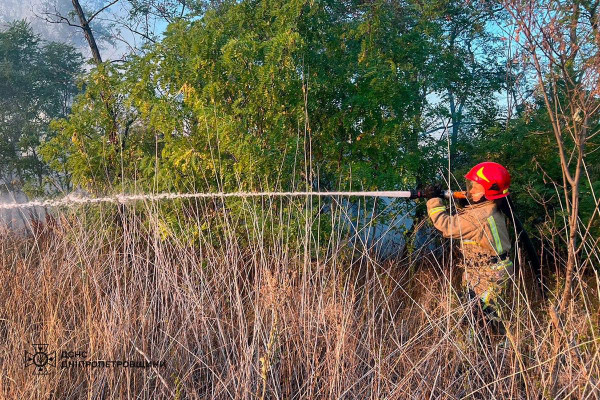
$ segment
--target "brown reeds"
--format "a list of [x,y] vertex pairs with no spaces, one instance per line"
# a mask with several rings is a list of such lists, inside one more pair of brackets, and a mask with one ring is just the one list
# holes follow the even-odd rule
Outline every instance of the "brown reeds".
[[[309,214],[310,207],[295,200],[295,208],[273,199],[239,201],[235,215],[225,204],[214,201],[183,203],[166,213],[152,203],[130,208],[119,224],[114,224],[114,209],[104,208],[92,212],[79,210],[57,213],[49,224],[30,226],[28,235],[5,231],[0,240],[0,397],[4,399],[308,399],[324,398],[397,399],[538,399],[548,395],[554,331],[545,306],[537,301],[526,273],[519,273],[513,283],[506,338],[480,335],[459,291],[460,270],[455,267],[456,256],[429,243],[384,262],[372,250],[372,242],[356,237],[337,206],[333,213]],[[570,333],[560,354],[556,398],[597,398],[599,394],[598,277],[593,272],[581,278],[563,330]],[[47,343],[47,352],[56,352],[56,366],[44,365],[45,375],[34,375],[35,365],[26,365],[26,352],[33,353],[33,343]],[[98,366],[97,360],[131,360],[145,367]],[[320,233],[319,222],[327,218],[332,230]],[[304,223],[293,223],[293,219],[305,218]]]

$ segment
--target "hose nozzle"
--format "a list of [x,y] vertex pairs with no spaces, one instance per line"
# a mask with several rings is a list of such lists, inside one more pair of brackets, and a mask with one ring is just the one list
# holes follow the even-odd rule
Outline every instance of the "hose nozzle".
[[410,198],[412,199],[425,198],[429,199],[430,198],[441,197],[449,199],[449,198],[460,199],[466,199],[466,192],[460,191],[440,190],[433,190],[429,188],[423,190],[410,190]]

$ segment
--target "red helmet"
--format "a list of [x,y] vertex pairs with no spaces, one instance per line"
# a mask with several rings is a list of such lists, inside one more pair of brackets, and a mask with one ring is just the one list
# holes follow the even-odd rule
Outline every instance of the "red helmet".
[[510,185],[510,176],[506,168],[499,164],[494,162],[482,162],[473,167],[465,176],[465,178],[482,185],[485,190],[485,197],[489,200],[498,199],[509,195],[508,189]]

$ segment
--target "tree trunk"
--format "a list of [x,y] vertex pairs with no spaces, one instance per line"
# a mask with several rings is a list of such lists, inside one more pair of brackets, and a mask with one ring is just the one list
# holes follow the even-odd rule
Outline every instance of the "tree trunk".
[[101,56],[96,42],[92,31],[82,9],[80,5],[79,0],[72,0],[73,6],[77,14],[86,39],[88,43],[92,53],[92,55],[96,64],[102,63]]
[[454,101],[454,93],[452,93],[452,90],[448,89],[448,99],[450,102],[450,116],[452,119],[452,133],[450,136],[450,160],[454,160],[456,156],[456,144],[458,141],[458,131],[459,127],[458,124],[460,124],[458,116],[456,114],[456,105]]
[[577,253],[577,243],[578,221],[579,192],[577,187],[572,187],[572,213],[569,217],[569,228],[568,253],[565,282],[565,285],[559,310],[563,314],[567,307],[571,298],[571,290],[573,278],[573,273],[578,260]]

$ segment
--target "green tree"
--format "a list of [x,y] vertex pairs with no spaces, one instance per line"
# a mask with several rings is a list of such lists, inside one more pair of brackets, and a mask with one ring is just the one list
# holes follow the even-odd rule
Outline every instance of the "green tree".
[[453,168],[469,166],[473,163],[473,154],[469,152],[469,145],[478,133],[490,126],[494,126],[500,117],[500,106],[495,97],[505,84],[505,73],[501,63],[502,57],[499,41],[487,25],[495,18],[496,10],[486,1],[463,2],[450,0],[438,2],[440,25],[437,40],[439,48],[438,69],[433,82],[434,95],[439,98],[428,114],[432,127],[427,130],[432,133],[443,131],[449,135],[449,152],[448,157],[452,160]]
[[[78,52],[68,45],[44,42],[34,33],[25,21],[17,21],[10,24],[6,30],[0,33],[0,178],[9,190],[25,189],[32,193],[44,192],[49,182],[44,179],[51,173],[41,158],[38,149],[40,143],[52,139],[53,133],[47,128],[51,119],[65,117],[69,112],[73,96],[77,92],[76,77],[80,72],[82,60]],[[66,182],[63,175],[55,175],[52,183],[60,184]]]
[[[414,182],[419,170],[425,174],[421,144],[424,133],[421,128],[429,72],[435,68],[436,46],[429,33],[437,22],[427,17],[419,6],[389,1],[378,1],[367,4],[356,1],[264,1],[228,1],[211,8],[195,21],[179,21],[170,25],[162,42],[151,45],[143,56],[136,57],[121,70],[104,65],[89,75],[87,93],[80,97],[70,117],[56,124],[60,136],[46,149],[53,156],[62,154],[77,184],[111,187],[135,176],[138,185],[145,179],[148,185],[165,190],[216,189],[250,189],[257,186],[289,188],[300,185],[333,187],[398,188]],[[109,85],[114,96],[121,146],[114,150],[106,147],[109,120],[99,108],[101,85]]]

